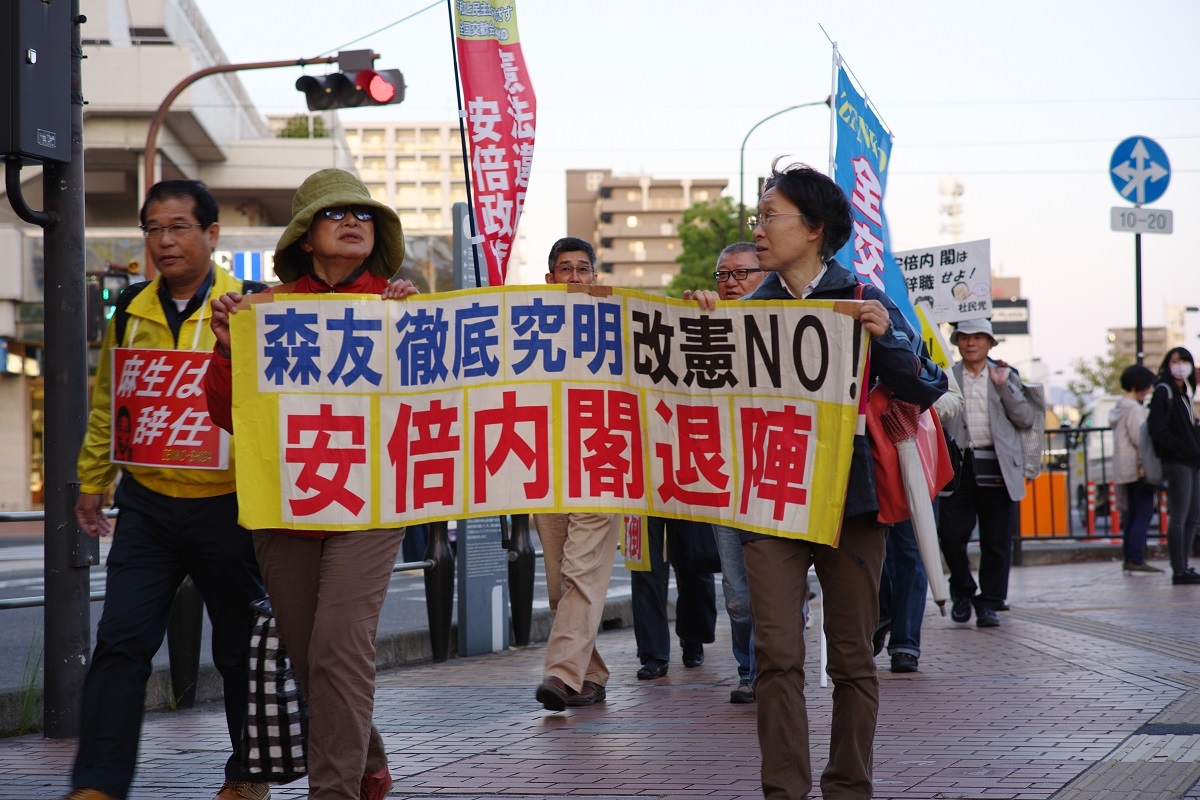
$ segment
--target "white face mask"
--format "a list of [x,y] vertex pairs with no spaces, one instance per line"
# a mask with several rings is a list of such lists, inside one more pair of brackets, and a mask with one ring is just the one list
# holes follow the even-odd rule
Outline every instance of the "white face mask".
[[1194,370],[1194,366],[1190,363],[1182,362],[1170,365],[1170,370],[1173,377],[1177,380],[1185,380],[1193,374]]

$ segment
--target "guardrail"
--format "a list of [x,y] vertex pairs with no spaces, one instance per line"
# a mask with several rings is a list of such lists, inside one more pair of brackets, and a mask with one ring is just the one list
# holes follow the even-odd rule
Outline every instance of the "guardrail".
[[[424,561],[396,563],[392,573],[421,570],[425,573],[426,605],[432,656],[435,662],[449,659],[455,576],[455,555],[450,543],[448,522],[428,524],[428,536]],[[178,708],[190,708],[194,703],[199,671],[203,603],[190,577],[185,579],[177,591],[167,631],[167,641],[173,694]],[[502,544],[508,551],[510,614],[514,644],[521,646],[529,644],[531,633],[534,573],[534,559],[543,555],[531,546],[528,515],[515,515],[509,520],[502,517],[504,533]],[[46,604],[45,596],[0,600],[0,609],[42,607]],[[0,522],[45,522],[44,512],[0,512]],[[105,592],[91,592],[89,601],[102,601]],[[111,519],[117,516],[116,510],[106,510],[105,515]]]

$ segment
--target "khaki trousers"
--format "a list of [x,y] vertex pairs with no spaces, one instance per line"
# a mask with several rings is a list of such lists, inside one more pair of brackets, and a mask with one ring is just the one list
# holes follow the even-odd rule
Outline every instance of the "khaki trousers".
[[822,795],[827,800],[868,800],[872,796],[873,744],[879,704],[878,683],[871,642],[878,618],[878,590],[885,549],[885,528],[876,524],[873,514],[844,519],[839,548],[782,538],[766,538],[745,542],[743,550],[750,591],[757,673],[755,684],[758,735],[762,757],[762,789],[767,800],[799,800],[809,797],[812,787],[809,729],[804,691],[805,642],[796,632],[803,629],[803,605],[808,592],[807,571],[814,564],[823,592],[823,623],[828,645],[829,674],[834,686],[829,762],[820,779]]
[[583,513],[534,514],[544,556],[550,607],[555,616],[547,645],[544,673],[546,677],[557,677],[573,690],[580,691],[585,680],[605,686],[610,673],[596,646],[596,638],[602,618],[607,591],[613,570],[621,521],[621,515]]
[[310,800],[359,800],[363,775],[377,772],[388,766],[383,741],[372,721],[375,690],[375,639],[380,611],[390,583],[393,566],[404,535],[404,528],[343,533],[321,538],[266,531],[254,531],[255,551],[272,604],[277,627],[310,710],[307,755]]

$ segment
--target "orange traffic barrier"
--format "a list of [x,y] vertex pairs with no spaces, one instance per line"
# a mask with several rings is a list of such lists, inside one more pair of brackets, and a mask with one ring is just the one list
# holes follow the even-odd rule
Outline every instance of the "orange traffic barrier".
[[1065,536],[1068,532],[1067,522],[1070,505],[1070,501],[1067,493],[1066,472],[1043,472],[1035,479],[1026,481],[1026,495],[1020,503],[1020,536],[1025,537],[1054,536]]

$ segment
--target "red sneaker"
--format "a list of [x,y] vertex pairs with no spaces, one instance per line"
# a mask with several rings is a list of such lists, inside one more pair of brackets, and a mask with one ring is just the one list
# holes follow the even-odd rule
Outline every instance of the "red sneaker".
[[378,772],[364,775],[360,784],[360,800],[383,800],[388,794],[393,785],[393,781],[389,771],[386,767]]

